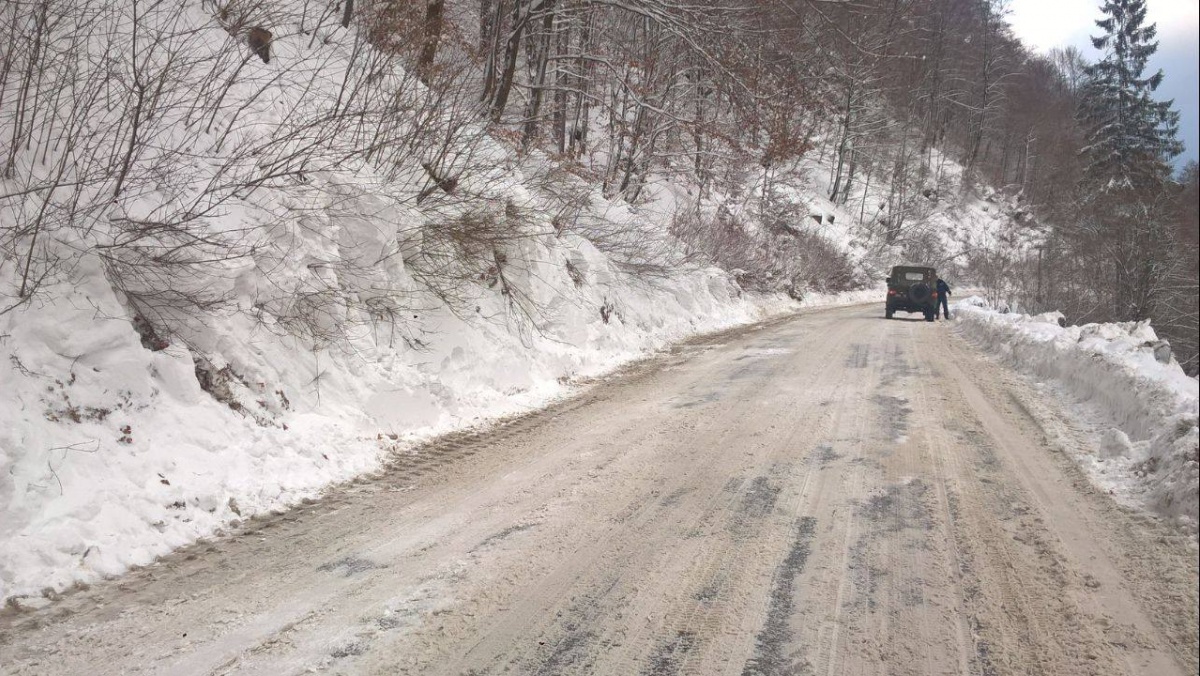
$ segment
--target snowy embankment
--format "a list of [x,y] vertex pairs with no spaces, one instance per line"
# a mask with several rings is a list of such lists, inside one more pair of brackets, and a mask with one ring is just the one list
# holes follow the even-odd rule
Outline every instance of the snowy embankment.
[[[78,269],[74,282],[48,295],[56,300],[1,318],[0,461],[5,480],[0,496],[0,598],[38,595],[119,573],[250,517],[316,497],[325,486],[380,469],[390,454],[407,450],[422,439],[540,406],[572,391],[571,380],[598,375],[685,337],[748,322],[808,305],[850,303],[878,297],[878,290],[796,302],[781,296],[741,295],[726,273],[713,269],[682,273],[653,286],[615,276],[604,258],[584,241],[575,241],[571,250],[549,246],[544,259],[571,258],[589,277],[589,288],[559,292],[554,313],[536,332],[513,331],[508,321],[480,319],[487,311],[503,315],[503,300],[484,302],[478,317],[466,321],[443,308],[413,314],[421,334],[391,341],[370,335],[347,349],[320,349],[270,332],[244,314],[232,314],[164,350],[146,350],[120,301],[98,270]],[[217,378],[222,402],[201,388],[202,378]]]
[[1198,420],[1200,396],[1197,379],[1187,376],[1147,322],[1061,326],[1063,315],[1053,312],[1034,316],[996,312],[977,296],[955,303],[955,314],[963,331],[1021,370],[1058,385],[1109,421],[1111,428],[1104,432],[1094,455],[1082,459],[1094,481],[1115,493],[1162,515],[1196,525],[1198,506]]

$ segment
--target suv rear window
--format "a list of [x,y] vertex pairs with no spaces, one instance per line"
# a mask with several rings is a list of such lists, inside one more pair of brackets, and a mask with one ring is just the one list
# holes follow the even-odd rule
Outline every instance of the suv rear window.
[[923,281],[926,275],[922,272],[915,272],[911,271],[904,273],[904,279],[908,281]]

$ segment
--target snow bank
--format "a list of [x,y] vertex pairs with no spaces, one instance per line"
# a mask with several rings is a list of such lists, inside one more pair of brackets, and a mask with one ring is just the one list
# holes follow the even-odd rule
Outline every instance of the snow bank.
[[[304,347],[302,341],[272,332],[244,312],[215,316],[160,351],[147,349],[97,262],[79,267],[38,305],[0,318],[0,598],[34,595],[116,574],[255,515],[317,496],[323,487],[380,469],[389,456],[431,436],[537,407],[572,391],[571,379],[598,375],[685,337],[756,320],[803,306],[859,302],[879,296],[876,290],[835,297],[811,296],[803,305],[782,296],[743,296],[725,272],[714,269],[687,270],[650,285],[621,275],[586,240],[569,238],[534,245],[532,276],[548,281],[540,302],[550,309],[535,329],[504,313],[509,306],[501,294],[480,295],[477,316],[464,319],[444,308],[414,312],[404,336],[380,335],[379,328],[340,349]],[[220,401],[200,386],[203,378],[222,380]],[[566,261],[575,261],[576,278],[565,273]]]
[[997,312],[977,296],[955,303],[954,314],[965,333],[1020,369],[1056,383],[1109,420],[1114,428],[1105,432],[1095,456],[1089,459],[1094,477],[1109,485],[1125,476],[1134,482],[1132,493],[1139,494],[1146,507],[1158,513],[1196,523],[1198,508],[1198,421],[1200,394],[1197,379],[1187,376],[1147,321],[1065,327],[1062,314],[1054,312],[1034,316]]

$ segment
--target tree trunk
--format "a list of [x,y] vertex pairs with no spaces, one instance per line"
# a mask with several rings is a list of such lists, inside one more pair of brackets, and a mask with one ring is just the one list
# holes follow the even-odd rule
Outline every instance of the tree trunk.
[[532,54],[530,59],[533,72],[530,96],[522,138],[522,148],[527,150],[535,139],[544,96],[548,64],[555,31],[555,15],[554,0],[545,0],[543,7],[542,33],[534,41]]
[[500,56],[500,42],[499,37],[504,11],[504,0],[481,0],[481,41],[480,48],[485,57],[483,69],[484,73],[484,85],[481,94],[481,101],[490,102],[495,92],[497,73],[497,66]]
[[527,19],[523,12],[523,0],[515,0],[512,13],[512,22],[509,35],[505,45],[503,68],[491,106],[490,117],[493,123],[499,122],[506,108],[508,99],[513,85],[522,37]]
[[445,0],[429,0],[427,5],[423,28],[422,41],[422,47],[418,58],[416,70],[421,81],[428,86],[432,82],[433,65],[442,32]]

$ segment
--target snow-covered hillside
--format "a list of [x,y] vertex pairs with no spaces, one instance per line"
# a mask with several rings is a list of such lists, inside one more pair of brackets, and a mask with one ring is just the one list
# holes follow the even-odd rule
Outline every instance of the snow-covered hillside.
[[[550,262],[537,271],[556,282],[542,288],[552,309],[538,326],[523,332],[505,320],[505,298],[499,294],[481,297],[478,316],[461,318],[444,308],[428,308],[413,316],[404,335],[379,326],[342,344],[317,349],[299,338],[275,334],[241,313],[207,317],[205,325],[161,350],[146,349],[121,302],[98,269],[81,268],[46,301],[0,319],[5,358],[0,367],[0,463],[4,469],[0,495],[0,580],[3,596],[34,594],[125,570],[245,518],[316,496],[325,485],[379,469],[391,453],[406,452],[416,441],[492,418],[528,410],[573,391],[572,381],[599,374],[688,335],[750,321],[799,306],[786,297],[740,297],[726,274],[713,269],[678,275],[651,287],[618,279],[608,262],[584,241],[575,240],[575,250],[560,244],[537,252]],[[589,280],[578,289],[562,269],[571,257]],[[879,296],[872,291],[828,300],[846,302]]]

